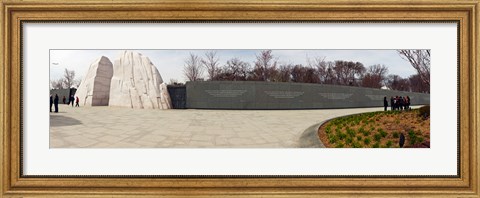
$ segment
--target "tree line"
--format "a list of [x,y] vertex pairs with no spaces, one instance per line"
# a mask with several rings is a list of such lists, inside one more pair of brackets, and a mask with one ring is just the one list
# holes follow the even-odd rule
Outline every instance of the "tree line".
[[384,86],[392,90],[420,92],[429,93],[430,87],[429,81],[430,75],[430,54],[429,50],[397,50],[400,56],[411,63],[412,66],[417,70],[417,74],[404,78],[394,74],[388,74],[388,68],[384,65],[378,64],[365,67],[362,63],[358,62],[341,60],[331,61],[326,61],[324,57],[309,58],[306,65],[300,64],[280,64],[277,57],[272,53],[272,50],[262,50],[255,56],[255,61],[251,64],[235,57],[227,60],[225,64],[221,65],[216,51],[208,51],[201,57],[192,53],[185,59],[184,72],[185,77],[190,81],[204,80],[203,75],[205,70],[208,80],[216,81],[257,81],[280,82],[289,82],[312,83],[377,88],[381,88]]

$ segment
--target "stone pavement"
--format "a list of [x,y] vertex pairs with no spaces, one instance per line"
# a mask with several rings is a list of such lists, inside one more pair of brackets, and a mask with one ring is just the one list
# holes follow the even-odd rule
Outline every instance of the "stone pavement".
[[65,105],[59,105],[60,113],[50,113],[50,148],[295,148],[300,147],[300,137],[305,130],[315,124],[334,117],[364,112],[381,111],[384,107],[372,108],[342,109],[304,110],[200,110],[192,109],[184,110],[176,109],[166,110],[144,109],[135,109],[115,107],[73,107]]

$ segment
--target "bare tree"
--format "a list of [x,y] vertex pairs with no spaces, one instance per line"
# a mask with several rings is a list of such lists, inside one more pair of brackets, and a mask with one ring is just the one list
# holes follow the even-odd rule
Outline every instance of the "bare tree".
[[314,68],[310,67],[306,67],[302,65],[295,65],[297,66],[293,67],[291,74],[292,76],[292,80],[293,82],[312,83],[318,83],[321,81],[320,80],[316,72],[317,70]]
[[356,79],[362,77],[366,69],[365,68],[362,63],[358,62],[346,61],[335,61],[335,65],[333,69],[335,73],[338,84],[345,85],[357,85]]
[[275,78],[274,76],[276,82],[290,82],[291,80],[291,74],[293,67],[293,65],[291,64],[283,64],[285,65],[281,65],[276,73]]
[[215,80],[215,77],[219,71],[219,59],[216,51],[208,51],[205,53],[205,57],[202,61],[201,59],[202,66],[203,65],[207,71],[208,77],[211,80]]
[[381,88],[383,83],[386,79],[386,76],[388,72],[388,68],[384,65],[382,65],[376,64],[378,65],[373,65],[368,68],[365,74],[362,79],[362,86],[364,87],[377,88]]
[[408,79],[410,85],[411,91],[415,92],[426,93],[430,93],[430,86],[429,86],[424,83],[423,82],[420,76],[421,75],[415,74],[417,75],[411,75]]
[[325,57],[316,57],[312,59],[308,58],[307,59],[308,66],[311,68],[315,68],[316,70],[316,72],[315,72],[318,76],[319,83],[325,83],[326,79],[329,77],[328,66],[327,62],[325,61]]
[[191,81],[199,81],[203,73],[203,68],[201,65],[201,58],[194,54],[190,53],[189,57],[185,61],[184,70],[184,74],[190,82]]
[[430,58],[431,58],[430,54],[430,50],[397,50],[397,51],[403,59],[409,61],[412,66],[416,69],[419,76],[423,82],[429,86],[430,86]]
[[256,80],[265,81],[270,81],[272,76],[271,73],[276,70],[277,62],[276,58],[272,55],[272,50],[262,50],[259,55],[258,53],[256,56],[255,67],[253,73],[255,77]]
[[233,58],[229,60],[228,60],[225,66],[225,70],[228,76],[230,76],[229,79],[235,81],[244,81],[247,79],[249,71],[250,66],[251,65],[246,62],[242,61],[238,58]]
[[71,88],[75,85],[77,84],[77,80],[75,78],[75,71],[73,70],[69,70],[65,68],[63,80],[64,88],[67,89]]
[[62,79],[58,79],[56,80],[51,80],[50,83],[51,89],[64,89],[64,80]]
[[404,91],[411,91],[411,87],[408,79],[403,78],[397,75],[389,75],[386,81],[386,85],[389,89],[393,90]]
[[326,62],[326,66],[323,71],[318,71],[324,73],[324,75],[323,73],[324,79],[322,81],[322,83],[327,84],[337,84],[337,81],[335,71],[334,69],[335,63],[331,61],[327,61],[329,62]]

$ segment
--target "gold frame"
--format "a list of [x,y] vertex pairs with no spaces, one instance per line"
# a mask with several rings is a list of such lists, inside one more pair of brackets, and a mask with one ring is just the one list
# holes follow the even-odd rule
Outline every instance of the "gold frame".
[[[68,196],[156,196],[160,195],[173,196],[195,195],[200,196],[253,196],[257,197],[270,196],[283,197],[324,196],[344,196],[353,194],[357,196],[411,196],[418,195],[460,197],[479,197],[479,145],[478,124],[480,112],[478,108],[479,92],[478,66],[479,5],[478,0],[414,0],[410,1],[394,0],[359,0],[355,1],[343,0],[267,0],[263,1],[245,0],[230,0],[224,1],[200,0],[187,2],[170,0],[138,0],[115,0],[111,1],[93,0],[76,1],[60,0],[2,0],[1,7],[2,56],[0,89],[1,136],[1,195],[8,197],[33,196],[59,197]],[[130,177],[118,178],[96,177],[26,177],[21,175],[20,157],[21,153],[20,137],[21,123],[20,113],[21,81],[21,48],[20,27],[23,20],[38,21],[46,20],[73,21],[98,20],[105,21],[116,20],[263,20],[306,21],[310,20],[341,21],[457,21],[460,26],[459,33],[459,109],[461,113],[459,121],[460,169],[458,177],[273,177],[248,178],[226,177],[168,178]]]

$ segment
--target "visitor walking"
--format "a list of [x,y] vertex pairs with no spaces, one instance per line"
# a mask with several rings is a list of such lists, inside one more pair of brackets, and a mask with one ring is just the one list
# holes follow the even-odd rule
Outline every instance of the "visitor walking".
[[79,107],[79,99],[77,95],[76,98],[76,105],[74,106]]
[[58,106],[59,98],[57,94],[56,94],[54,99],[54,103],[55,113],[58,113]]
[[63,96],[63,104],[66,104],[66,98],[67,97]]
[[387,97],[384,97],[384,111],[387,111],[388,104]]
[[70,101],[73,108],[74,106],[74,101],[75,99],[73,95],[71,95],[69,99],[69,103],[70,105]]
[[50,98],[50,112],[52,112],[53,101],[53,97],[51,93]]

